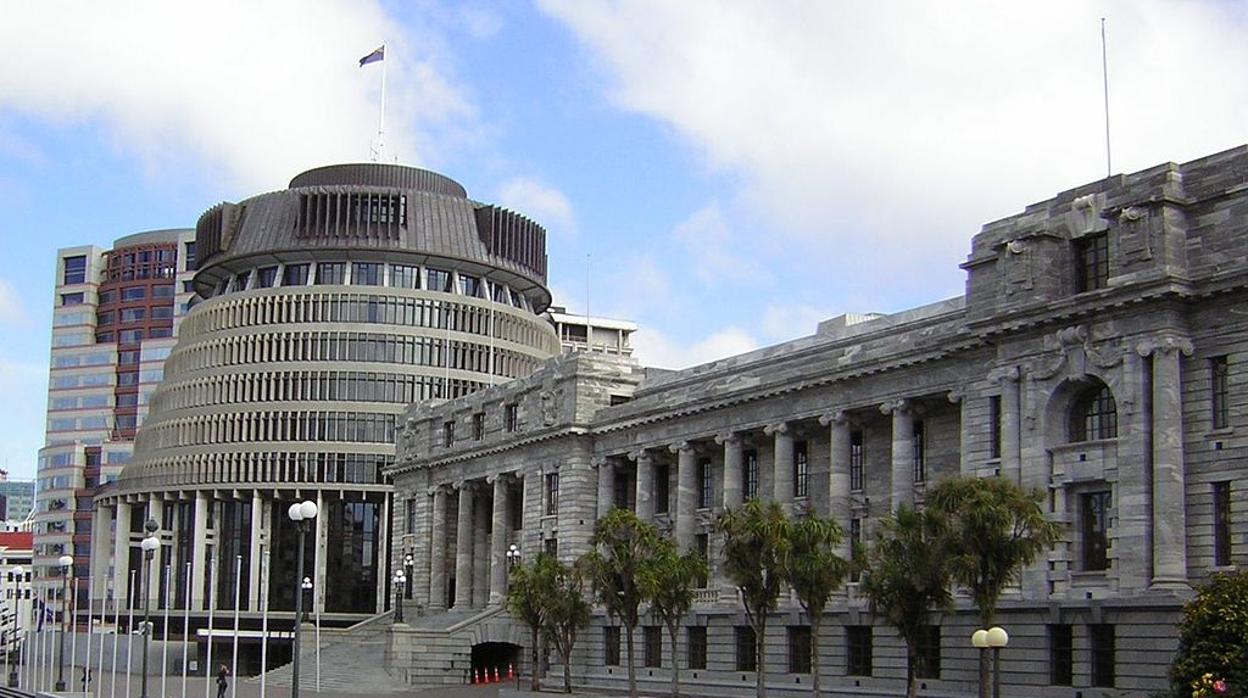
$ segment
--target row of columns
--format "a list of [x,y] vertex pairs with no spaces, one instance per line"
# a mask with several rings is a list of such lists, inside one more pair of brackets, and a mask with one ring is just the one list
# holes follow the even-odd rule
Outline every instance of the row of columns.
[[[506,562],[510,506],[521,506],[521,502],[512,502],[510,486],[516,476],[512,473],[500,473],[481,480],[468,480],[449,485],[435,485],[427,492],[432,498],[432,519],[429,538],[429,609],[446,610],[449,592],[448,557],[448,519],[449,499],[454,491],[457,498],[454,556],[455,594],[449,606],[455,610],[501,604],[506,594],[507,575]],[[491,488],[491,507],[487,510],[483,505],[483,484]],[[487,538],[487,527],[492,529]]]

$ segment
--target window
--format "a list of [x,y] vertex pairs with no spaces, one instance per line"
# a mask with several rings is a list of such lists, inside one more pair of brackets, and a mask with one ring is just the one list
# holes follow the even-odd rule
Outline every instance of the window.
[[796,674],[809,674],[811,670],[811,627],[806,625],[788,627],[788,672]]
[[410,498],[406,500],[406,534],[416,534],[418,515],[418,502],[416,498]]
[[118,353],[118,364],[123,365],[135,365],[140,362],[141,352],[137,350],[123,350]]
[[1087,235],[1075,241],[1074,246],[1076,266],[1076,292],[1080,293],[1103,288],[1107,285],[1108,275],[1108,245],[1106,233]]
[[1211,395],[1212,429],[1224,429],[1229,427],[1228,390],[1228,380],[1229,376],[1227,356],[1221,356],[1210,359]]
[[451,281],[451,276],[450,272],[439,269],[427,268],[428,282],[428,289],[435,291],[452,292]]
[[922,484],[925,480],[925,443],[924,422],[921,420],[915,420],[913,424],[912,444],[913,482]]
[[144,335],[143,330],[139,329],[135,329],[131,330],[124,330],[118,333],[118,340],[120,344],[136,343],[141,341]]
[[303,264],[288,264],[284,266],[282,286],[303,286],[307,284],[309,276],[310,265],[305,263]]
[[803,440],[795,443],[794,448],[794,483],[795,487],[794,492],[796,497],[807,497],[809,493],[809,470],[808,447],[807,442]]
[[658,668],[662,667],[662,626],[643,626],[643,666],[649,668]]
[[146,288],[141,286],[123,288],[121,291],[120,297],[122,301],[127,301],[142,300],[146,298]]
[[411,289],[420,287],[419,280],[419,267],[410,265],[391,264],[390,286],[394,287]]
[[1229,481],[1213,482],[1213,512],[1214,534],[1214,566],[1227,566],[1232,565],[1231,511],[1231,493]]
[[735,671],[756,671],[756,646],[754,629],[750,626],[734,626],[735,642]]
[[557,558],[558,554],[558,539],[553,537],[544,539],[543,544],[543,552],[547,555],[553,558]]
[[151,315],[152,319],[169,319],[173,317],[173,308],[168,306],[156,306],[151,309],[152,311]]
[[873,634],[871,626],[846,626],[846,657],[847,675],[856,676],[871,676],[873,669],[872,663],[873,647]]
[[609,666],[619,666],[621,662],[620,628],[617,626],[605,626],[603,630],[604,665]]
[[558,511],[559,487],[559,474],[557,473],[547,473],[545,476],[545,515],[550,516],[557,515]]
[[743,451],[743,470],[744,498],[746,501],[757,498],[759,485],[759,473],[758,456],[757,451],[753,449]]
[[860,430],[852,430],[850,436],[850,488],[854,491],[861,491],[863,488],[863,473],[864,459],[863,432]]
[[186,264],[186,268],[188,271],[195,270],[197,266],[196,251],[196,242],[187,242],[184,247],[185,251]]
[[1092,685],[1096,687],[1114,687],[1116,670],[1115,663],[1115,629],[1113,625],[1107,624],[1088,625],[1091,654],[1091,667]]
[[64,258],[63,284],[65,285],[86,283],[86,256],[74,256]]
[[110,325],[116,320],[116,313],[113,311],[105,311],[97,313],[97,326]]
[[[709,565],[710,558],[709,553],[709,534],[702,533],[695,535],[695,545],[694,549],[703,561]],[[700,589],[704,589],[708,587],[708,579],[706,574],[700,574],[695,580],[694,587]]]
[[670,501],[670,467],[666,464],[655,465],[653,472],[654,479],[653,488],[654,512],[658,514],[669,512]]
[[125,308],[120,311],[120,321],[124,323],[141,321],[145,319],[146,309],[141,307],[136,308]]
[[708,508],[712,506],[713,496],[713,474],[711,462],[710,458],[704,458],[697,461],[697,474],[699,486],[697,504],[698,508]]
[[[855,517],[850,520],[850,552],[852,557],[862,543],[862,518]],[[858,564],[850,564],[850,582],[859,582],[860,572]]]
[[687,631],[687,668],[706,670],[707,644],[707,630],[705,626],[688,626]]
[[473,413],[472,420],[472,433],[474,441],[483,439],[485,430],[485,413],[483,412]]
[[925,626],[922,630],[919,644],[917,648],[916,676],[920,678],[933,679],[940,679],[941,650],[940,646],[941,634],[940,626]]
[[[61,294],[61,305],[64,306],[79,305],[85,303],[85,294],[81,292]],[[100,303],[104,302],[101,297]]]
[[460,283],[460,291],[464,296],[479,297],[482,295],[481,290],[481,280],[477,277],[472,276],[461,273],[458,276]]
[[1107,560],[1109,511],[1111,504],[1111,494],[1108,490],[1083,494],[1081,498],[1081,529],[1083,570],[1088,571],[1097,571],[1109,569]]
[[993,459],[999,459],[1001,456],[1002,442],[1002,405],[1000,396],[990,396],[989,401],[989,422],[990,440],[989,457]]
[[504,418],[505,430],[509,433],[517,431],[518,421],[518,407],[515,403],[504,405]]
[[354,262],[352,270],[352,285],[380,286],[382,282],[382,264],[369,262]]
[[454,431],[455,423],[452,421],[448,421],[443,424],[442,434],[443,438],[443,447],[451,447],[454,443]]
[[1073,637],[1072,626],[1068,624],[1052,624],[1047,626],[1050,658],[1050,685],[1071,686],[1073,682]]
[[257,288],[269,288],[274,286],[276,282],[278,268],[275,266],[271,266],[258,269],[254,285]]
[[1103,439],[1117,438],[1117,422],[1116,403],[1108,387],[1101,384],[1087,389],[1074,400],[1070,414],[1069,434],[1071,443]]
[[154,327],[149,330],[148,335],[149,338],[163,338],[172,336],[172,328],[168,327]]
[[237,292],[246,290],[251,271],[244,271],[235,275],[232,282],[231,290]]
[[345,274],[346,268],[345,263],[337,262],[323,262],[317,264],[315,283],[319,285],[341,285],[345,283]]

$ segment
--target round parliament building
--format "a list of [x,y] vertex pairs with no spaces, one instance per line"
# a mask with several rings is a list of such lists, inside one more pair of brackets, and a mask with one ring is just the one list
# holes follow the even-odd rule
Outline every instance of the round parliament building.
[[356,164],[321,167],[295,176],[288,189],[213,207],[197,221],[193,299],[136,443],[133,462],[97,496],[92,545],[92,598],[123,607],[141,607],[144,523],[155,520],[161,540],[148,596],[152,608],[187,609],[201,628],[209,611],[240,609],[245,626],[253,626],[266,606],[289,624],[300,581],[296,569],[298,533],[286,510],[297,501],[314,501],[320,511],[307,530],[305,556],[310,587],[304,604],[330,623],[346,624],[383,611],[387,604],[392,485],[384,471],[393,466],[401,415],[408,404],[454,398],[528,374],[560,349],[557,334],[541,314],[549,307],[544,228],[516,212],[470,200],[461,184],[433,172],[398,165]]

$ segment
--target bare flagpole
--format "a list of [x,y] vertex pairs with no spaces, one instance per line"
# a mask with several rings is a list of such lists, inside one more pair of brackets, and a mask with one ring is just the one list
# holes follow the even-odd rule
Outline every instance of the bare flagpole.
[[382,57],[380,102],[377,150],[377,161],[383,161],[384,137],[384,124],[385,108],[387,60],[385,55],[386,51],[386,44],[383,39],[382,47]]
[[172,564],[165,564],[164,595],[164,626],[161,679],[161,697],[168,696],[167,689],[167,680],[169,637],[169,614],[173,601],[171,594]]
[[269,638],[268,621],[269,602],[268,597],[268,580],[270,560],[270,551],[266,546],[261,559],[261,589],[259,602],[262,608],[262,640],[261,653],[260,698],[266,698],[267,678],[267,646]]
[[91,649],[93,629],[94,628],[93,617],[94,606],[93,601],[93,576],[88,576],[87,583],[88,608],[87,627],[87,639],[84,666],[84,693],[91,694],[91,671],[90,667]]
[[[242,555],[238,554],[236,558],[235,583],[234,614],[234,634],[230,674],[236,674],[238,663],[238,649],[241,597],[241,575]],[[237,698],[237,689],[238,681],[236,676],[231,685],[231,698]]]
[[1103,63],[1103,86],[1104,96],[1105,130],[1107,177],[1112,175],[1111,145],[1110,138],[1109,94],[1108,85],[1107,53],[1106,40],[1106,19],[1102,16],[1101,21],[1102,55]]
[[137,603],[141,593],[135,581],[137,570],[130,570],[130,590],[134,592],[132,597],[131,593],[127,592],[128,613],[127,634],[125,692],[127,698],[132,695],[131,690],[132,656],[134,628],[134,607]]
[[188,561],[185,565],[185,570],[183,628],[183,650],[181,694],[182,698],[186,698],[187,683],[188,679],[189,645],[191,641],[189,619],[191,599],[192,562]]

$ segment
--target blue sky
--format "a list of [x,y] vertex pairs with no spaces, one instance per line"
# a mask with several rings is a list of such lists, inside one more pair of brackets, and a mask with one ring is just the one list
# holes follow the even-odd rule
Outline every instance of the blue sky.
[[435,169],[463,182],[472,197],[519,209],[546,225],[555,299],[580,312],[588,295],[591,312],[636,320],[638,354],[645,362],[676,368],[810,333],[818,320],[846,311],[893,311],[959,294],[968,241],[980,225],[1105,174],[1099,17],[1109,17],[1110,96],[1116,173],[1187,159],[1248,142],[1248,53],[1244,4],[1222,2],[811,2],[542,0],[489,3],[272,0],[264,3],[226,1],[195,7],[125,1],[107,4],[29,3],[7,8],[0,36],[0,382],[11,415],[0,422],[0,459],[16,474],[30,474],[43,434],[53,262],[57,247],[110,241],[144,229],[190,226],[209,205],[283,187],[292,175],[322,163],[367,159],[376,128],[378,64],[359,69],[355,62],[385,40],[389,48],[386,158]]

